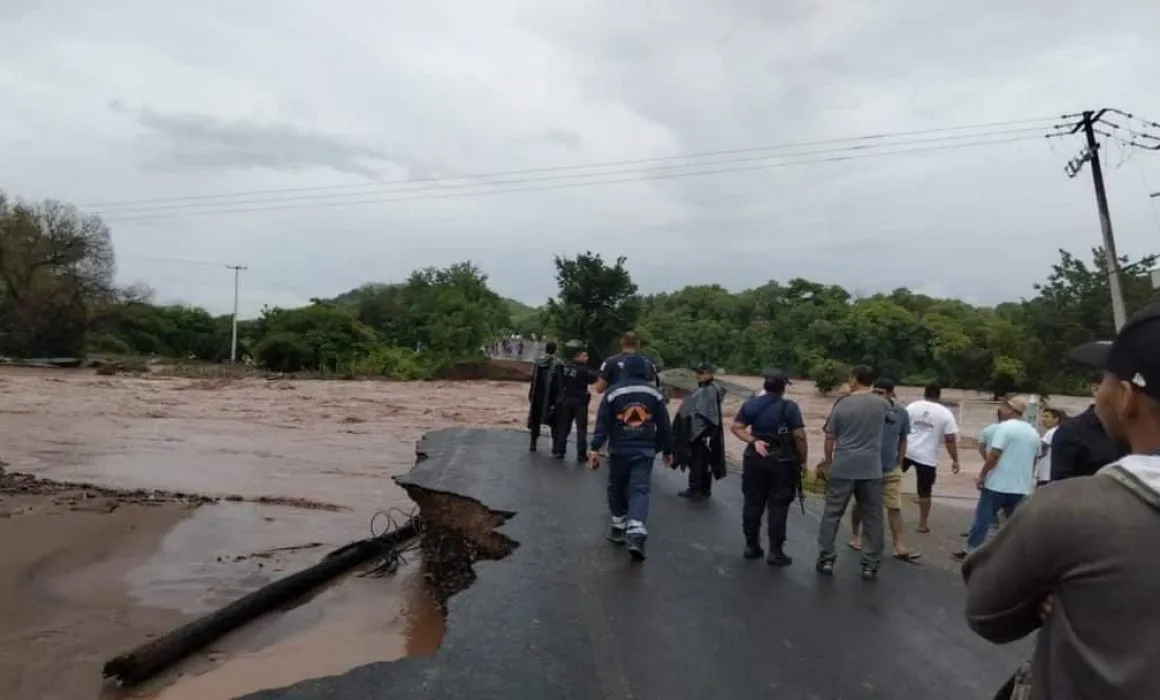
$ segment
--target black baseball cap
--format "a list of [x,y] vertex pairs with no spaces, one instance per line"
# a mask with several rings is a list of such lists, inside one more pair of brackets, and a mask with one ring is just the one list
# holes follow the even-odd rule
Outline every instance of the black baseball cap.
[[893,392],[895,389],[895,384],[893,380],[887,377],[880,377],[874,381],[872,388],[889,392]]
[[763,387],[768,391],[781,391],[780,387],[790,386],[792,382],[788,374],[780,369],[772,369],[766,369],[763,373]]
[[716,369],[712,364],[706,361],[702,361],[695,364],[692,369],[697,373],[715,373]]
[[1136,389],[1153,398],[1160,400],[1160,302],[1153,302],[1134,314],[1111,341],[1095,341],[1083,344],[1071,350],[1068,355],[1070,359],[1087,366],[1103,370],[1133,385]]

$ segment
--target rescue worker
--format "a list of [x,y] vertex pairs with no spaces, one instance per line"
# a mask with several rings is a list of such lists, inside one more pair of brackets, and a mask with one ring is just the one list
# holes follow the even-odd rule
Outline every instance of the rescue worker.
[[617,383],[623,370],[625,360],[629,357],[640,357],[645,361],[648,374],[647,379],[660,389],[660,379],[658,370],[652,361],[639,355],[640,339],[637,333],[629,331],[622,336],[620,345],[621,352],[607,358],[601,365],[599,373],[599,379],[594,388],[597,393],[603,393],[610,386]]
[[789,566],[793,559],[784,552],[788,512],[800,488],[803,466],[808,459],[808,446],[801,409],[794,401],[784,398],[784,393],[790,381],[787,375],[778,371],[769,371],[764,378],[762,394],[749,399],[742,406],[731,426],[732,433],[747,443],[742,460],[742,488],[743,502],[742,523],[745,540],[744,558],[753,560],[764,556],[760,534],[763,515],[768,510],[769,566]]
[[587,441],[589,396],[588,387],[597,380],[597,376],[588,366],[588,354],[581,342],[574,340],[565,344],[565,349],[570,356],[561,369],[561,396],[558,404],[553,442],[553,456],[559,460],[565,457],[568,437],[574,422],[576,429],[576,449],[577,461],[583,463],[587,458]]
[[600,449],[608,444],[609,467],[607,492],[611,523],[607,538],[615,544],[624,544],[634,560],[641,561],[645,558],[646,527],[651,487],[651,475],[656,454],[662,452],[665,465],[671,465],[673,449],[670,417],[661,393],[652,383],[649,373],[650,362],[638,356],[629,356],[624,359],[620,369],[620,378],[600,399],[589,459],[592,470],[600,469]]
[[714,369],[710,364],[703,362],[694,367],[697,388],[682,401],[674,423],[675,454],[673,466],[688,470],[688,488],[678,493],[681,497],[697,500],[707,499],[711,496],[713,480],[724,478],[727,473],[725,455],[722,405],[725,391],[714,381]]
[[530,434],[529,451],[535,453],[542,426],[547,425],[552,432],[554,424],[554,415],[560,391],[560,362],[555,355],[557,348],[555,341],[547,341],[544,354],[533,363],[533,370],[528,393],[529,410],[527,424]]

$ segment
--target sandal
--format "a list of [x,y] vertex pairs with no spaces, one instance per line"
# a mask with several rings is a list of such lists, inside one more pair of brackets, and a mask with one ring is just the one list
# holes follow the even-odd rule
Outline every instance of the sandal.
[[906,552],[893,554],[893,558],[907,563],[916,564],[921,560],[922,554],[917,552],[910,551]]

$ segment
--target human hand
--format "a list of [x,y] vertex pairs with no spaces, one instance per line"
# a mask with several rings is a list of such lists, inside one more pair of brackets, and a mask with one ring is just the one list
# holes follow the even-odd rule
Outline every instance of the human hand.
[[1038,611],[1038,615],[1042,623],[1046,623],[1053,611],[1053,595],[1049,594],[1040,604]]
[[952,473],[957,475],[960,471],[961,467],[960,468],[960,464],[957,460],[952,463]]
[[673,461],[673,454],[664,454],[662,457],[663,464],[668,467],[672,467]]
[[824,481],[827,479],[828,471],[830,464],[828,461],[824,460],[815,467],[815,476],[817,480]]
[[981,491],[984,488],[985,482],[982,476],[978,476],[975,480],[975,485],[977,489]]
[[591,470],[595,471],[599,469],[601,465],[601,456],[599,452],[590,450],[588,453],[588,463]]
[[769,447],[768,443],[762,440],[755,440],[753,444],[755,450],[759,456],[763,457],[768,457],[769,453]]

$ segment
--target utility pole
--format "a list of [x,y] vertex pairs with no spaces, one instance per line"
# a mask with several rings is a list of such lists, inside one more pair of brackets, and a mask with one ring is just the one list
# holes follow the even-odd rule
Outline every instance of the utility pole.
[[1095,137],[1095,125],[1108,109],[1098,111],[1083,111],[1081,120],[1072,131],[1073,134],[1082,128],[1086,139],[1086,149],[1069,163],[1066,171],[1070,178],[1076,176],[1085,162],[1090,162],[1100,221],[1110,293],[1111,293],[1114,324],[1117,331],[1126,323],[1126,307],[1121,284],[1119,262],[1116,251],[1099,154],[1099,145]]
[[240,272],[249,268],[239,265],[228,265],[225,267],[234,271],[234,287],[231,344],[231,353],[230,360],[231,364],[236,364],[238,332],[238,318],[239,298]]

